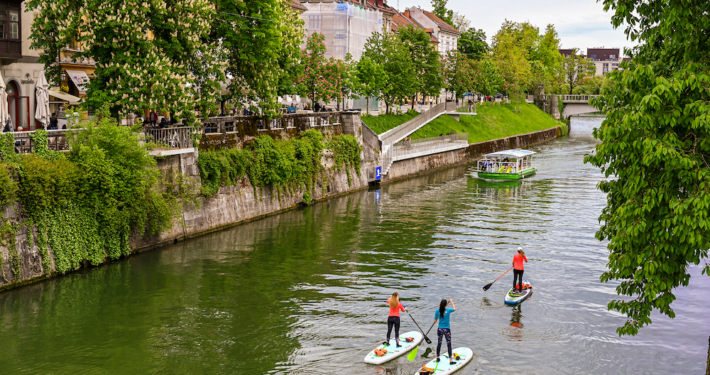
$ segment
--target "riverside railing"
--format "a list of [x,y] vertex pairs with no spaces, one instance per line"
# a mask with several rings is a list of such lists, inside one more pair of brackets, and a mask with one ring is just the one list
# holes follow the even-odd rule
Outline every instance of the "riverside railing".
[[[47,133],[48,149],[56,151],[65,151],[69,150],[69,147],[67,139],[67,133],[73,130],[48,130]],[[24,131],[22,132],[13,132],[15,143],[14,147],[16,153],[22,153],[24,154],[33,152],[35,148],[35,144],[31,137],[36,131]]]
[[260,132],[264,132],[272,130],[281,130],[294,128],[303,131],[314,128],[333,126],[341,124],[341,116],[342,112],[320,112],[316,113],[288,114],[278,118],[271,118],[260,116],[226,116],[212,117],[202,121],[202,130],[203,134],[217,133],[239,133],[240,131],[246,135],[256,135]]
[[442,136],[412,140],[403,140],[386,149],[381,156],[383,170],[382,171],[383,176],[387,175],[392,164],[397,161],[460,149],[468,147],[468,133],[456,133]]
[[194,129],[188,126],[183,126],[179,127],[157,128],[148,128],[145,132],[149,140],[155,143],[161,148],[176,149],[184,149],[193,147],[193,141],[192,136]]
[[436,137],[427,138],[412,140],[403,140],[395,144],[392,148],[392,159],[395,161],[442,152],[467,147],[468,145],[468,133],[454,133],[456,134],[443,135]]

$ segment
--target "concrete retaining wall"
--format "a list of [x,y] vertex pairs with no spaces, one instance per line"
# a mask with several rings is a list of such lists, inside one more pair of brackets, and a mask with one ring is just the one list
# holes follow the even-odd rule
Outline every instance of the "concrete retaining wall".
[[561,135],[561,129],[557,127],[541,131],[494,140],[472,144],[465,149],[435,154],[417,158],[394,162],[390,168],[382,183],[387,183],[444,168],[454,165],[473,161],[483,155],[486,154],[509,149],[524,148],[549,141]]

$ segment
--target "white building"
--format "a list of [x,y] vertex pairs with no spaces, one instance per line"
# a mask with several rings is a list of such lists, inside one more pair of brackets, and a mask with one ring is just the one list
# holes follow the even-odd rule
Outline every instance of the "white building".
[[448,24],[432,13],[417,7],[413,7],[408,9],[410,17],[428,30],[430,28],[433,34],[439,42],[438,47],[439,52],[443,55],[445,55],[450,51],[457,50],[458,46],[458,40],[460,36],[460,32],[455,28]]

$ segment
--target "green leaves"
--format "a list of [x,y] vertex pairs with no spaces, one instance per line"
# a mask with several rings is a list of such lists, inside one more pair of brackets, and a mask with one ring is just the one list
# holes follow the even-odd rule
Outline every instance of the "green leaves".
[[310,192],[323,172],[321,161],[324,147],[332,150],[338,172],[344,167],[350,181],[350,168],[354,168],[360,176],[360,154],[362,149],[355,138],[349,135],[334,135],[326,144],[322,134],[316,130],[309,130],[301,133],[301,139],[282,141],[276,141],[267,135],[258,137],[242,149],[224,149],[201,152],[198,162],[203,185],[203,193],[208,196],[216,194],[221,186],[236,186],[247,176],[255,190],[259,187],[269,186],[278,190],[282,188],[292,189],[305,188],[304,202],[310,202]]
[[671,317],[675,315],[671,307],[674,289],[688,284],[690,277],[686,267],[699,264],[708,257],[710,245],[710,167],[708,157],[710,150],[709,101],[710,71],[706,63],[709,52],[697,36],[710,26],[706,15],[708,2],[694,1],[670,1],[659,7],[646,5],[638,1],[619,3],[614,0],[606,0],[605,7],[616,10],[613,21],[617,26],[626,21],[628,37],[640,37],[641,44],[631,52],[633,60],[623,65],[624,70],[609,73],[608,84],[601,97],[592,101],[593,105],[606,112],[607,118],[593,135],[603,142],[597,146],[595,154],[586,156],[585,161],[601,168],[604,174],[612,180],[600,184],[599,189],[607,193],[607,204],[600,217],[601,227],[597,234],[599,240],[608,241],[609,257],[608,270],[599,278],[602,282],[619,281],[618,294],[629,298],[609,302],[609,308],[627,315],[627,322],[617,330],[619,334],[637,334],[640,328],[651,323],[650,314],[654,310]]

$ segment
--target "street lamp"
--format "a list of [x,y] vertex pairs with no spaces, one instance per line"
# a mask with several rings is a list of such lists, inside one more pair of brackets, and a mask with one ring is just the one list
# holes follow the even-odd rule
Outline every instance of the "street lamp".
[[62,72],[60,75],[60,77],[62,81],[62,82],[66,80],[67,76],[65,72]]

